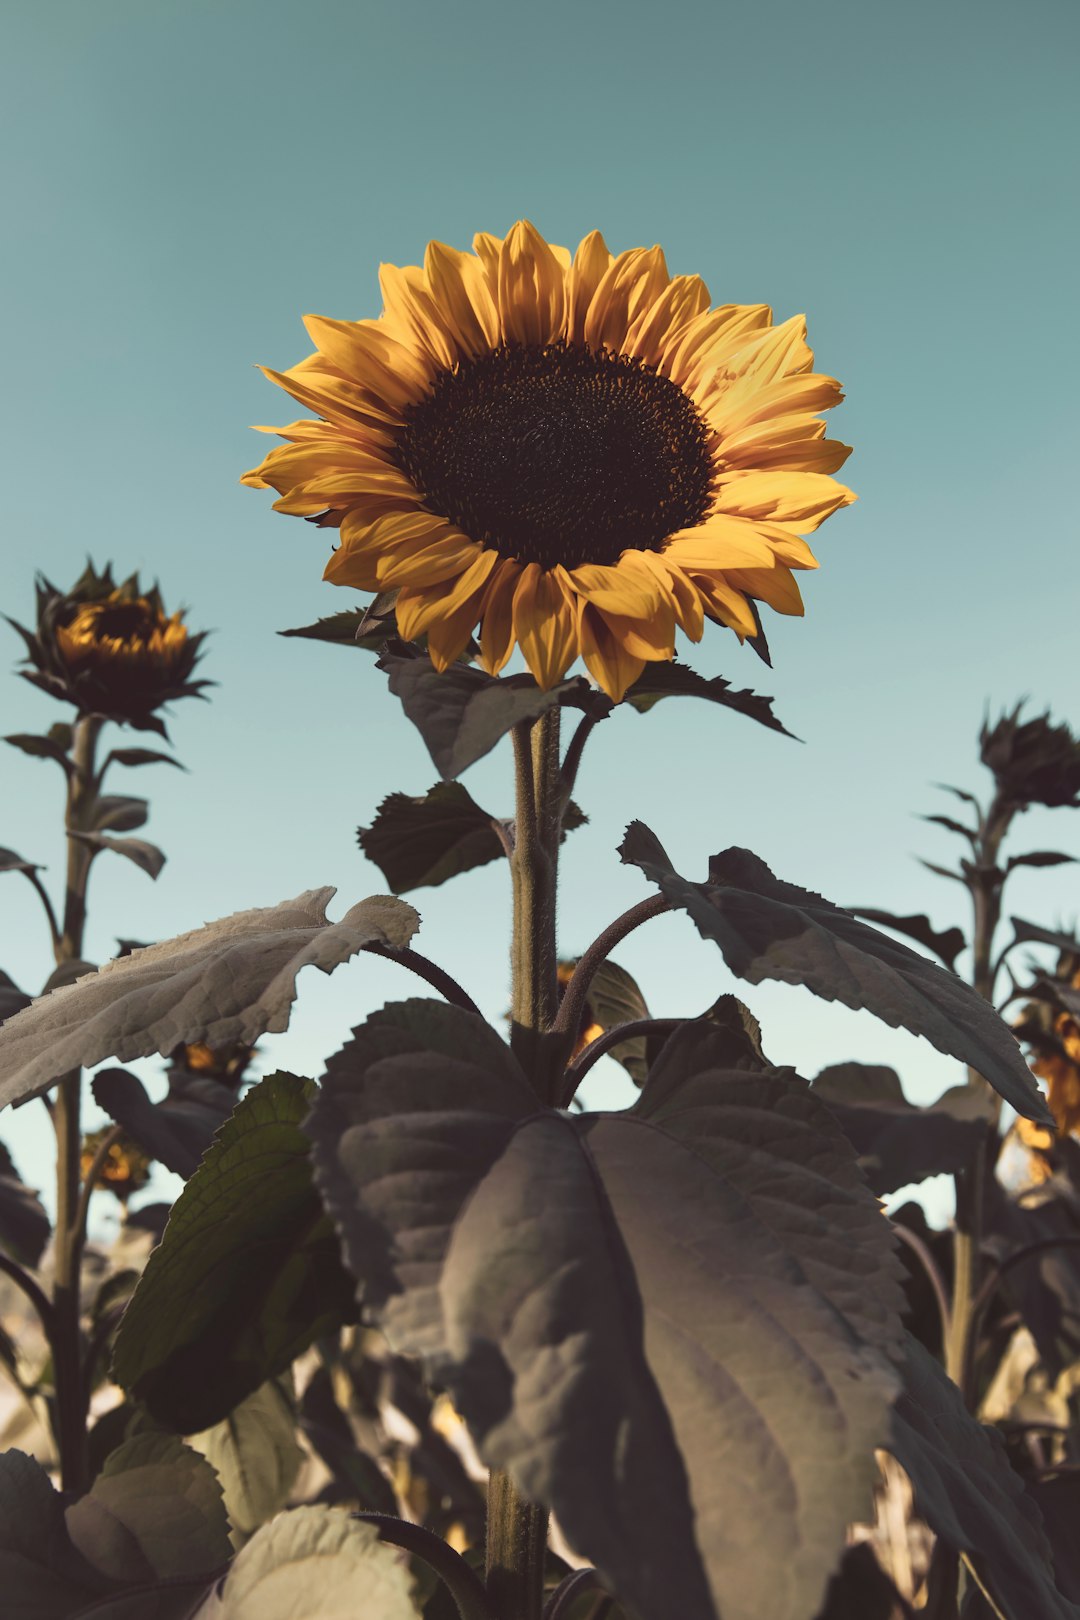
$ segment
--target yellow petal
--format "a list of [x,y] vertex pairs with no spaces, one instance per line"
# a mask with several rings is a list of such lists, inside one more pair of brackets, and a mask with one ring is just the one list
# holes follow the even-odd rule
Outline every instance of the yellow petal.
[[629,329],[623,350],[651,365],[658,364],[673,334],[707,310],[709,305],[709,293],[706,284],[697,276],[681,276],[673,279],[651,306],[642,311]]
[[451,336],[443,311],[429,293],[423,271],[414,266],[402,268],[385,263],[380,266],[379,277],[384,303],[383,323],[397,340],[426,356],[428,360],[440,369],[451,369],[460,357],[458,346]]
[[541,689],[547,690],[561,680],[577,653],[574,612],[563,586],[554,573],[540,569],[537,564],[529,564],[523,570],[515,591],[512,610],[513,631],[530,670]]
[[582,657],[590,673],[601,688],[615,702],[621,701],[628,687],[638,678],[645,666],[645,660],[629,653],[614,636],[599,612],[580,600],[577,618],[577,631]]
[[662,555],[682,569],[772,566],[771,548],[759,525],[746,518],[724,514],[708,516],[702,524],[676,533],[666,542]]
[[737,632],[740,640],[757,635],[757,625],[752,612],[744,596],[726,583],[723,577],[695,571],[692,576],[711,615]]
[[660,296],[669,280],[662,250],[657,246],[651,249],[633,249],[616,257],[601,280],[590,303],[585,323],[584,338],[590,348],[598,349],[605,346],[615,352],[621,352],[632,322]]
[[659,608],[663,599],[655,576],[637,566],[586,564],[566,572],[573,591],[601,610],[622,614],[629,617],[644,618]]
[[747,334],[765,329],[772,323],[772,309],[766,305],[728,305],[703,313],[686,326],[672,333],[662,349],[659,364],[660,371],[682,385],[692,376],[696,376],[710,363],[716,364],[713,356],[729,348]]
[[[459,615],[467,610],[476,613],[489,572],[498,560],[498,553],[486,549],[477,555],[473,563],[456,578],[427,588],[401,588],[395,603],[395,614],[399,630],[404,639],[411,640],[426,632],[430,634],[432,626],[441,619],[455,620],[454,635]],[[475,620],[475,615],[470,622],[470,629]]]
[[452,529],[447,520],[418,507],[412,510],[386,516],[373,523],[365,516],[362,508],[349,510],[343,516],[341,526],[342,545],[347,550],[362,550],[369,553],[375,551],[383,552],[414,541],[429,542],[437,536]]
[[499,256],[498,302],[503,335],[510,342],[540,346],[548,345],[562,334],[565,318],[565,273],[549,246],[527,220],[515,225],[504,242]]
[[434,376],[433,366],[398,342],[374,322],[345,322],[308,314],[303,318],[306,329],[318,349],[334,366],[392,408],[400,410],[426,395]]
[[772,569],[748,570],[735,570],[725,574],[725,579],[728,584],[754,598],[765,602],[777,612],[790,616],[803,616],[805,610],[797,582],[789,570],[781,565]]
[[675,618],[673,605],[666,601],[659,612],[645,619],[636,619],[605,612],[602,616],[612,635],[631,656],[647,661],[668,661],[674,656]]
[[653,552],[641,552],[641,556],[646,566],[653,572],[672,603],[676,621],[682,630],[695,642],[700,641],[704,626],[704,615],[700,595],[687,574],[664,554]]
[[376,562],[376,574],[380,589],[410,586],[417,588],[440,583],[463,574],[483,552],[483,547],[448,529],[448,533],[429,545],[413,542],[381,554]]
[[430,242],[425,257],[425,272],[433,298],[445,312],[448,325],[455,332],[461,352],[475,356],[498,346],[501,336],[497,305],[479,259],[437,242]]
[[600,232],[593,231],[581,241],[575,255],[568,281],[567,298],[567,318],[565,335],[568,342],[578,344],[583,343],[586,318],[593,296],[612,262],[612,256]]
[[718,481],[714,510],[751,518],[791,524],[799,529],[811,532],[836,510],[855,502],[855,493],[829,476],[802,472],[770,470],[725,473]]
[[262,374],[290,394],[296,401],[329,421],[351,430],[369,424],[396,424],[400,417],[375,400],[366,390],[328,374],[302,373],[299,366],[283,373],[261,366]]
[[513,604],[516,586],[522,570],[521,565],[511,559],[503,559],[489,577],[480,611],[480,662],[488,674],[497,675],[509,660],[515,645],[513,625]]

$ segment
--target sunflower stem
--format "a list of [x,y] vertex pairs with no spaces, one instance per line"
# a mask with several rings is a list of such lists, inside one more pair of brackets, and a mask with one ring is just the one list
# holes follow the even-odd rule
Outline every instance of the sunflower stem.
[[[549,1060],[550,1042],[545,1040],[553,1024],[558,1003],[556,932],[556,880],[562,811],[559,778],[559,711],[554,708],[532,724],[513,729],[516,781],[515,838],[510,859],[513,895],[511,1044],[541,1103],[557,1103],[558,1067]],[[498,1620],[541,1620],[548,1515],[545,1509],[527,1500],[507,1473],[493,1469],[488,1484],[486,1548],[486,1587]]]
[[[55,1433],[59,1452],[62,1489],[79,1492],[84,1488],[86,1471],[86,1431],[82,1397],[80,1283],[79,1274],[82,1246],[80,1180],[81,1150],[81,1070],[74,1070],[59,1081],[53,1115],[57,1144],[57,1191],[53,1303],[54,1319]],[[75,723],[65,819],[67,833],[67,879],[62,930],[54,951],[58,965],[81,958],[84,947],[87,885],[94,852],[71,833],[90,830],[97,796],[95,788],[95,752],[103,722],[98,716],[83,716]]]

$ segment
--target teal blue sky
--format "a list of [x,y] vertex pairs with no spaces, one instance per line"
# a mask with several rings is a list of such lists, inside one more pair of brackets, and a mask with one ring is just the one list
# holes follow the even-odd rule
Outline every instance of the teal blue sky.
[[[962,920],[963,893],[914,864],[947,855],[947,836],[911,816],[944,808],[930,782],[980,786],[973,740],[982,714],[1022,697],[1077,723],[1076,266],[1079,261],[1075,98],[1080,16],[1072,0],[703,3],[319,0],[46,0],[6,9],[0,100],[8,246],[3,267],[5,528],[0,606],[17,619],[31,614],[33,569],[70,584],[88,556],[152,577],[212,635],[203,672],[220,683],[211,703],[178,706],[171,730],[190,775],[146,769],[128,784],[155,801],[149,830],[170,856],[157,887],[124,862],[101,860],[93,878],[90,951],[105,958],[117,934],[149,940],[330,882],[343,906],[383,885],[353,836],[388,791],[424,792],[436,773],[366,654],[277,639],[275,631],[351,604],[352,593],[321,583],[326,538],[236,483],[265,447],[247,424],[289,420],[289,404],[253,367],[290,365],[308,352],[301,314],[377,315],[379,261],[417,262],[432,236],[462,246],[525,215],[562,244],[599,225],[614,249],[661,241],[673,271],[704,275],[717,302],[771,302],[779,319],[805,310],[819,366],[846,383],[832,429],[856,447],[844,474],[861,499],[821,531],[805,621],[772,620],[773,672],[720,630],[687,654],[694,667],[770,693],[800,745],[698,702],[618,715],[595,732],[579,787],[591,823],[567,844],[562,947],[574,953],[645,887],[614,853],[627,819],[642,816],[691,876],[727,844],[751,846],[783,876],[837,899]],[[770,1055],[808,1072],[849,1057],[895,1063],[918,1098],[953,1081],[956,1067],[919,1042],[792,989],[750,990]],[[506,872],[493,868],[420,895],[423,947],[461,977],[494,1020],[507,1005]],[[413,987],[396,969],[363,961],[326,980],[310,972],[293,1030],[265,1046],[264,1063],[312,1072],[353,1021]],[[620,950],[659,1013],[695,1013],[732,981],[689,924],[667,918]],[[3,842],[59,872],[59,772],[13,753],[3,760]],[[0,897],[0,965],[33,991],[49,966],[30,887],[6,879]],[[1067,872],[1018,876],[1015,909],[1051,921],[1080,912],[1080,882]],[[43,729],[58,712],[22,681],[3,685],[3,730]],[[43,1111],[31,1106],[6,1131],[28,1176],[47,1177]],[[505,748],[469,773],[469,789],[495,813],[510,810]],[[1068,811],[1028,816],[1024,841],[1080,851]],[[597,1074],[593,1098],[617,1098],[617,1074]]]

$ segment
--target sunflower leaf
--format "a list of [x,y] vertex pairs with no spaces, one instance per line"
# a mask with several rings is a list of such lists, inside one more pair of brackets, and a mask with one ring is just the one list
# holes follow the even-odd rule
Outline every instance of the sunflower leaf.
[[543,692],[529,674],[495,678],[476,668],[458,664],[440,673],[426,656],[408,644],[397,640],[388,643],[376,665],[388,674],[390,691],[400,699],[407,718],[416,726],[443,780],[452,780],[492,749],[516,724],[534,720],[554,707],[569,705],[600,715],[610,712],[610,700],[594,690],[582,676],[566,680]]
[[340,1264],[336,1237],[313,1186],[309,1142],[300,1128],[317,1090],[313,1082],[280,1072],[262,1081],[241,1100],[176,1202],[161,1245],[154,1250],[121,1324],[114,1355],[113,1375],[166,1428],[190,1435],[223,1420],[241,1401],[281,1371],[317,1337],[353,1318],[353,1283]]
[[113,762],[131,768],[157,763],[167,763],[182,770],[186,769],[175,756],[155,750],[139,748],[123,748],[110,751],[104,763],[103,769]]
[[285,1507],[305,1456],[297,1442],[297,1419],[290,1376],[266,1381],[217,1423],[191,1441],[213,1467],[220,1479],[231,1526],[245,1537]]
[[935,930],[926,914],[899,915],[877,908],[848,907],[853,915],[903,934],[922,945],[940,959],[950,970],[954,970],[956,958],[968,943],[961,929],[954,926],[942,932]]
[[99,832],[127,832],[135,830],[147,822],[149,811],[148,801],[142,798],[107,795],[101,795],[95,804],[92,830]]
[[21,734],[10,734],[3,737],[3,741],[32,757],[49,758],[60,764],[69,778],[75,769],[73,761],[69,758],[66,749],[49,735]]
[[399,1351],[423,1355],[462,1415],[487,1465],[508,1469],[529,1498],[550,1504],[572,1545],[642,1619],[803,1620],[819,1606],[850,1521],[867,1512],[875,1472],[871,1452],[887,1433],[901,1298],[891,1235],[838,1127],[802,1080],[778,1070],[725,1068],[726,1034],[701,1024],[688,1024],[666,1044],[631,1112],[566,1116],[540,1106],[504,1042],[478,1016],[431,1001],[385,1007],[333,1058],[309,1120],[318,1185],[343,1235],[347,1262],[362,1281],[365,1301]]
[[63,1501],[40,1464],[17,1449],[0,1452],[0,1569],[4,1606],[20,1620],[68,1620],[108,1589],[109,1583],[86,1561],[71,1542],[64,1519]]
[[36,1191],[23,1182],[5,1145],[0,1142],[0,1248],[25,1264],[36,1268],[51,1234],[51,1223]]
[[1080,954],[1080,939],[1076,935],[1059,931],[1049,930],[1016,917],[1011,917],[1014,933],[1013,945],[1028,943],[1033,944],[1043,944],[1070,954]]
[[0,872],[11,871],[25,873],[32,873],[42,870],[42,867],[38,864],[28,862],[15,852],[5,848],[0,848]]
[[195,1172],[215,1133],[232,1112],[236,1099],[233,1093],[218,1081],[193,1077],[171,1081],[168,1096],[159,1103],[152,1103],[141,1082],[126,1070],[114,1068],[97,1071],[91,1085],[95,1102],[143,1149],[171,1171],[187,1179]]
[[732,708],[769,728],[797,740],[772,712],[773,699],[759,695],[748,689],[736,690],[722,677],[706,678],[687,666],[673,662],[648,662],[644,671],[626,692],[624,701],[641,713],[645,713],[663,699],[672,696],[696,697]]
[[503,856],[504,848],[494,829],[493,818],[478,805],[460,782],[439,782],[424,795],[417,797],[393,792],[379,806],[371,826],[358,829],[358,842],[364,854],[380,868],[392,893],[400,894],[419,887],[438,885],[463,872],[479,867]]
[[357,647],[370,652],[379,652],[385,646],[388,635],[392,633],[392,627],[376,622],[373,627],[359,634],[361,624],[368,616],[367,610],[359,608],[347,610],[322,618],[312,624],[278,632],[282,637],[313,639],[337,645]]
[[906,1100],[897,1073],[889,1067],[848,1062],[827,1067],[813,1081],[814,1092],[826,1103],[855,1149],[870,1186],[880,1197],[936,1174],[956,1171],[970,1163],[993,1118],[986,1092],[963,1084],[951,1089],[930,1106],[916,1107]]
[[[642,992],[631,975],[608,958],[600,965],[589,986],[587,1015],[604,1031],[625,1023],[649,1017],[649,1011]],[[647,1039],[644,1035],[627,1039],[607,1053],[623,1067],[639,1087],[644,1084],[648,1072]]]
[[110,1454],[89,1493],[66,1509],[68,1535],[90,1564],[110,1580],[127,1583],[208,1573],[231,1559],[232,1547],[219,1479],[207,1460],[172,1436],[143,1432],[126,1441]]
[[888,1024],[925,1037],[941,1051],[977,1069],[1022,1115],[1048,1123],[1053,1122],[1014,1036],[990,1004],[964,981],[811,891],[777,879],[766,864],[748,850],[733,847],[712,858],[707,881],[697,884],[678,875],[654,834],[640,822],[632,822],[619,851],[625,863],[637,865],[673,905],[688,912],[702,936],[718,944],[731,971],[754,984],[770,978],[804,986],[822,998],[872,1012]]
[[261,1035],[286,1029],[299,971],[310,964],[328,973],[369,943],[405,948],[420,923],[416,912],[405,901],[376,895],[352,907],[338,923],[328,922],[325,910],[334,888],[311,890],[274,907],[241,912],[104,964],[100,969],[42,997],[0,1026],[0,1105],[23,1100],[72,1067],[93,1066],[111,1057],[121,1061],[172,1051],[178,1044],[199,1041],[216,1047],[235,1041],[251,1044]]
[[969,1555],[1009,1620],[1076,1620],[1078,1611],[1055,1587],[1050,1550],[1038,1509],[1008,1461],[1002,1441],[993,1429],[984,1428],[968,1413],[957,1390],[937,1362],[919,1343],[909,1337],[903,1392],[895,1407],[892,1436],[886,1445],[911,1478],[918,1513],[952,1550]]
[[147,841],[128,837],[116,838],[103,833],[69,830],[68,836],[78,840],[97,852],[110,851],[125,856],[153,879],[158,877],[166,861],[166,857],[160,849]]
[[366,1620],[418,1620],[407,1567],[395,1550],[381,1543],[377,1529],[337,1508],[321,1505],[300,1506],[262,1526],[239,1554],[223,1583],[192,1616],[191,1620],[295,1620],[302,1613],[314,1613],[300,1594],[309,1594],[317,1602],[320,1615],[358,1614]]
[[1006,864],[1006,875],[1015,869],[1021,867],[1043,868],[1076,863],[1077,857],[1058,852],[1046,851],[1036,851],[1010,857]]

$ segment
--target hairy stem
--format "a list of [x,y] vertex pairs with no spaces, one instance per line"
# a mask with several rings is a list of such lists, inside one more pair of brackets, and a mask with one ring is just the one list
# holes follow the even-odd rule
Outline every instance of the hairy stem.
[[[513,897],[511,976],[512,1047],[541,1102],[553,1103],[559,1074],[547,1060],[545,1037],[552,1028],[558,1004],[556,932],[556,879],[562,813],[559,778],[559,710],[554,708],[530,726],[517,726],[513,734],[516,782],[515,837],[510,859]],[[547,1535],[547,1511],[525,1498],[507,1473],[495,1469],[489,1477],[486,1546],[486,1587],[499,1620],[540,1620]]]
[[662,895],[657,895],[630,908],[614,921],[602,932],[581,957],[567,986],[553,1028],[573,1038],[580,1027],[589,986],[597,970],[620,941],[645,921],[670,909],[670,902]]
[[[74,1070],[60,1080],[52,1113],[57,1143],[57,1204],[53,1304],[55,1320],[54,1355],[56,1398],[54,1424],[59,1452],[62,1489],[79,1492],[84,1488],[86,1469],[86,1438],[82,1394],[79,1264],[82,1251],[80,1179],[81,1143],[81,1070]],[[75,723],[65,819],[67,832],[67,877],[62,929],[55,948],[57,964],[79,959],[83,954],[88,880],[94,852],[71,833],[90,830],[96,801],[95,753],[102,722],[97,716],[83,716]]]

